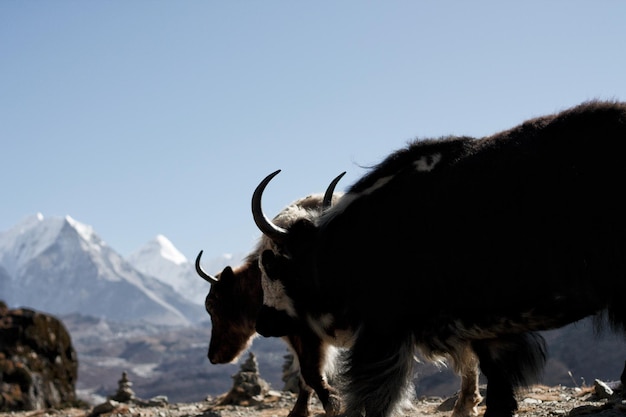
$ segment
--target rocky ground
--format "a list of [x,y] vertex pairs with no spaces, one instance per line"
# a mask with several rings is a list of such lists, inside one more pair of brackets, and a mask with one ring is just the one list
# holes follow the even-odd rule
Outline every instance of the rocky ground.
[[[297,396],[293,392],[272,390],[269,383],[261,378],[255,355],[250,353],[248,359],[243,362],[238,373],[233,376],[233,385],[228,392],[215,398],[208,397],[204,401],[187,403],[169,403],[165,396],[158,396],[147,400],[137,397],[132,388],[132,383],[124,371],[118,383],[118,389],[103,402],[94,406],[81,408],[48,409],[28,411],[0,413],[0,417],[216,417],[287,417],[295,402]],[[626,417],[626,400],[623,400],[623,390],[620,382],[605,382],[596,379],[592,386],[575,387],[535,385],[518,393],[519,410],[518,417],[584,416],[599,417]],[[456,398],[454,396],[449,398],[431,397],[418,398],[413,403],[413,409],[404,411],[402,417],[420,417],[424,416],[449,417]],[[323,416],[324,412],[318,400],[314,397],[310,405],[311,416]],[[481,404],[478,411],[481,417],[485,411],[485,405]],[[298,376],[295,372],[287,377],[297,380]],[[481,389],[481,395],[485,396],[484,385]]]
[[[286,417],[293,405],[296,398],[295,394],[287,392],[269,391],[262,398],[258,398],[247,405],[219,405],[220,398],[209,398],[203,402],[171,404],[155,401],[139,404],[131,401],[126,403],[110,400],[95,407],[86,409],[72,408],[57,410],[45,410],[22,412],[0,413],[0,417],[94,417],[98,416],[105,417]],[[603,390],[597,391],[594,387],[582,388],[535,386],[519,394],[519,417],[583,416],[596,417],[626,417],[626,401],[622,401],[618,392],[611,396]],[[414,402],[414,409],[405,415],[409,417],[431,416],[436,417],[448,417],[454,398],[446,399],[432,397],[419,399]],[[311,407],[312,416],[323,415],[323,410],[315,399]],[[479,415],[484,414],[485,408],[483,404],[479,408]]]

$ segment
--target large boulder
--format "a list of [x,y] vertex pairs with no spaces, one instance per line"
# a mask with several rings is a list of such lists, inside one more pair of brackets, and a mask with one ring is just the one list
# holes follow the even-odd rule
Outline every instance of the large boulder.
[[70,335],[61,321],[50,315],[25,308],[10,310],[4,302],[0,300],[0,411],[35,410],[50,408],[60,408],[77,403],[75,389],[78,367],[77,355],[72,344]]

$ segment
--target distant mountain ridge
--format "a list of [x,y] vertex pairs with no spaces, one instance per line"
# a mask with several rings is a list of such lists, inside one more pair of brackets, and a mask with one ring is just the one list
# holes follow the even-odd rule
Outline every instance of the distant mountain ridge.
[[[0,232],[0,297],[11,307],[26,306],[53,314],[65,314],[78,313],[119,321],[136,321],[162,325],[185,326],[208,319],[203,307],[204,297],[208,292],[208,284],[197,276],[192,266],[165,236],[160,235],[125,259],[105,243],[90,226],[77,221],[70,216],[46,218],[40,212],[23,220],[7,231]],[[230,258],[223,257],[207,261],[211,268],[223,268]]]

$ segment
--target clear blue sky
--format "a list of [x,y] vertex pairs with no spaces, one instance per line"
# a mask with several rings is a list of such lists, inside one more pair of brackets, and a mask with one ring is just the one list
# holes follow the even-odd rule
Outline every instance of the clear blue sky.
[[622,0],[432,1],[116,1],[54,1],[0,1],[0,232],[8,229],[25,217],[40,212],[47,216],[70,216],[93,227],[104,241],[125,256],[159,234],[164,234],[191,260],[201,248],[209,256],[250,251],[259,235],[250,214],[250,197],[259,180],[276,169],[283,169],[266,190],[264,208],[269,216],[300,196],[323,190],[339,172],[348,171],[337,188],[342,190],[366,172],[361,166],[373,165],[414,137],[436,137],[452,134],[482,136],[514,126],[528,118],[557,111],[593,98],[626,100],[626,2]]

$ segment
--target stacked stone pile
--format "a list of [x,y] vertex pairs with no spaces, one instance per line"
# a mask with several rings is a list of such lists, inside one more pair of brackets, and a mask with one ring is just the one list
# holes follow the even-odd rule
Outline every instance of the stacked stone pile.
[[254,354],[250,352],[248,358],[241,366],[240,371],[233,376],[233,386],[229,392],[219,400],[218,405],[252,405],[261,403],[270,390],[270,386],[268,382],[261,378],[258,369],[258,364]]

